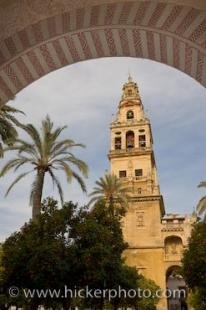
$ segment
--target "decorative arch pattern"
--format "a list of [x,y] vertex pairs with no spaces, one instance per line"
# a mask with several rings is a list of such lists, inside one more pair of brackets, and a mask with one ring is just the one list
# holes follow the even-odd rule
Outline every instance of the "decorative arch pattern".
[[22,89],[34,81],[50,72],[67,65],[83,60],[104,57],[127,56],[151,59],[174,67],[194,78],[206,87],[206,9],[201,1],[190,1],[191,6],[184,5],[185,1],[157,1],[110,0],[88,1],[79,0],[74,1],[68,0],[25,0],[23,1],[2,1],[0,8],[0,29],[4,29],[0,35],[0,105],[6,102]]

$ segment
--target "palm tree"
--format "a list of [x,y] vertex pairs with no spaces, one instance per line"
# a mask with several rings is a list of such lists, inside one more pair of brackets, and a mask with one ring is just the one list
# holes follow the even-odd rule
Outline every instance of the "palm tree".
[[10,192],[14,185],[30,173],[36,171],[35,179],[32,185],[32,188],[30,196],[30,203],[32,206],[32,217],[35,218],[41,211],[41,203],[43,187],[46,173],[48,173],[58,190],[62,204],[63,204],[63,191],[60,182],[55,173],[56,170],[60,170],[64,172],[68,182],[71,182],[73,178],[79,183],[83,192],[86,192],[86,187],[82,177],[70,166],[75,166],[80,171],[82,175],[86,177],[88,170],[87,166],[84,162],[73,155],[71,151],[72,147],[85,147],[81,144],[76,144],[72,139],[66,139],[60,140],[58,139],[63,130],[68,126],[53,128],[54,126],[48,115],[42,122],[42,126],[40,132],[31,124],[25,125],[23,128],[29,136],[31,143],[21,139],[17,140],[15,145],[6,149],[10,151],[16,151],[16,157],[10,160],[5,164],[0,173],[1,177],[13,169],[15,173],[20,167],[27,165],[32,166],[32,169],[19,175],[12,183],[7,190],[6,195]]
[[130,187],[126,186],[124,182],[115,175],[113,174],[107,174],[103,177],[100,177],[100,179],[94,183],[98,186],[94,187],[93,193],[92,191],[89,196],[93,198],[89,201],[89,205],[101,200],[105,202],[106,205],[110,208],[112,213],[114,213],[114,205],[116,210],[117,210],[119,205],[121,210],[128,206],[129,193],[133,190]]
[[[206,196],[203,196],[198,203],[196,208],[197,210],[198,215],[202,215],[203,214],[206,213],[206,201]],[[206,187],[206,181],[202,181],[198,186],[199,188],[202,187]],[[206,214],[205,214],[205,218],[206,216]]]
[[21,111],[16,109],[15,108],[8,105],[3,105],[5,106],[0,107],[0,157],[3,157],[4,154],[3,149],[3,144],[6,144],[7,146],[12,145],[15,141],[18,135],[17,130],[16,130],[14,125],[19,126],[21,126],[20,122],[17,120],[13,114],[18,113],[20,113],[25,114]]

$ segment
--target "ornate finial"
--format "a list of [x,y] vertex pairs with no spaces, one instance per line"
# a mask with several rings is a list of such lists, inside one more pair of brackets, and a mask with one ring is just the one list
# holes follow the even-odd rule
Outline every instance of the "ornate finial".
[[133,82],[133,80],[130,73],[129,71],[128,80],[129,84],[131,82]]

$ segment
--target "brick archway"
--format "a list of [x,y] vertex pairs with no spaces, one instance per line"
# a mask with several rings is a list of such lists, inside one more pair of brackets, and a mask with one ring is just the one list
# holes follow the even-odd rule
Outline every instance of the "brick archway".
[[117,0],[33,0],[23,0],[19,1],[9,0],[2,0],[0,7],[0,29],[2,29],[0,39],[0,105],[6,102],[22,89],[34,81],[54,70],[75,62],[102,57],[113,56],[126,56],[146,58],[170,65],[184,72],[206,86],[206,5],[204,0],[139,1]]

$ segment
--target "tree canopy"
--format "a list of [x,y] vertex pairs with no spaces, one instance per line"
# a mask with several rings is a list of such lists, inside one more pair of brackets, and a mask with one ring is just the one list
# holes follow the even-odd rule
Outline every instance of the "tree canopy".
[[[128,245],[124,242],[120,225],[121,216],[118,214],[112,217],[108,214],[108,209],[102,201],[97,203],[91,212],[87,207],[79,207],[71,202],[65,203],[61,209],[59,209],[56,201],[49,198],[42,203],[42,214],[38,215],[36,220],[24,225],[21,230],[13,234],[7,239],[3,245],[2,270],[4,293],[9,304],[8,288],[14,285],[20,288],[29,289],[54,289],[63,291],[66,285],[71,290],[84,288],[88,285],[90,289],[118,289],[119,285],[122,289],[137,289],[142,281],[136,269],[126,265],[122,257],[122,253]],[[137,308],[140,302],[139,298],[124,298],[117,296],[111,300],[106,296],[101,297],[103,298],[86,296],[82,299],[67,296],[67,298],[42,298],[35,296],[35,298],[26,298],[21,290],[21,296],[15,301],[19,304],[29,305],[29,309],[37,309],[37,305],[41,304],[58,309],[57,304],[67,310],[70,305],[78,305],[83,309],[88,306],[98,309],[103,309],[104,305],[111,305],[115,310],[118,306],[131,305]],[[153,306],[158,300],[150,300]],[[144,306],[144,300],[140,301]],[[157,290],[157,285],[153,285]]]
[[193,293],[193,304],[196,310],[202,310],[206,309],[206,221],[201,221],[203,222],[196,223],[192,231],[191,238],[190,236],[188,247],[185,251],[183,257],[183,266],[182,271],[183,269],[184,278],[189,287]]

